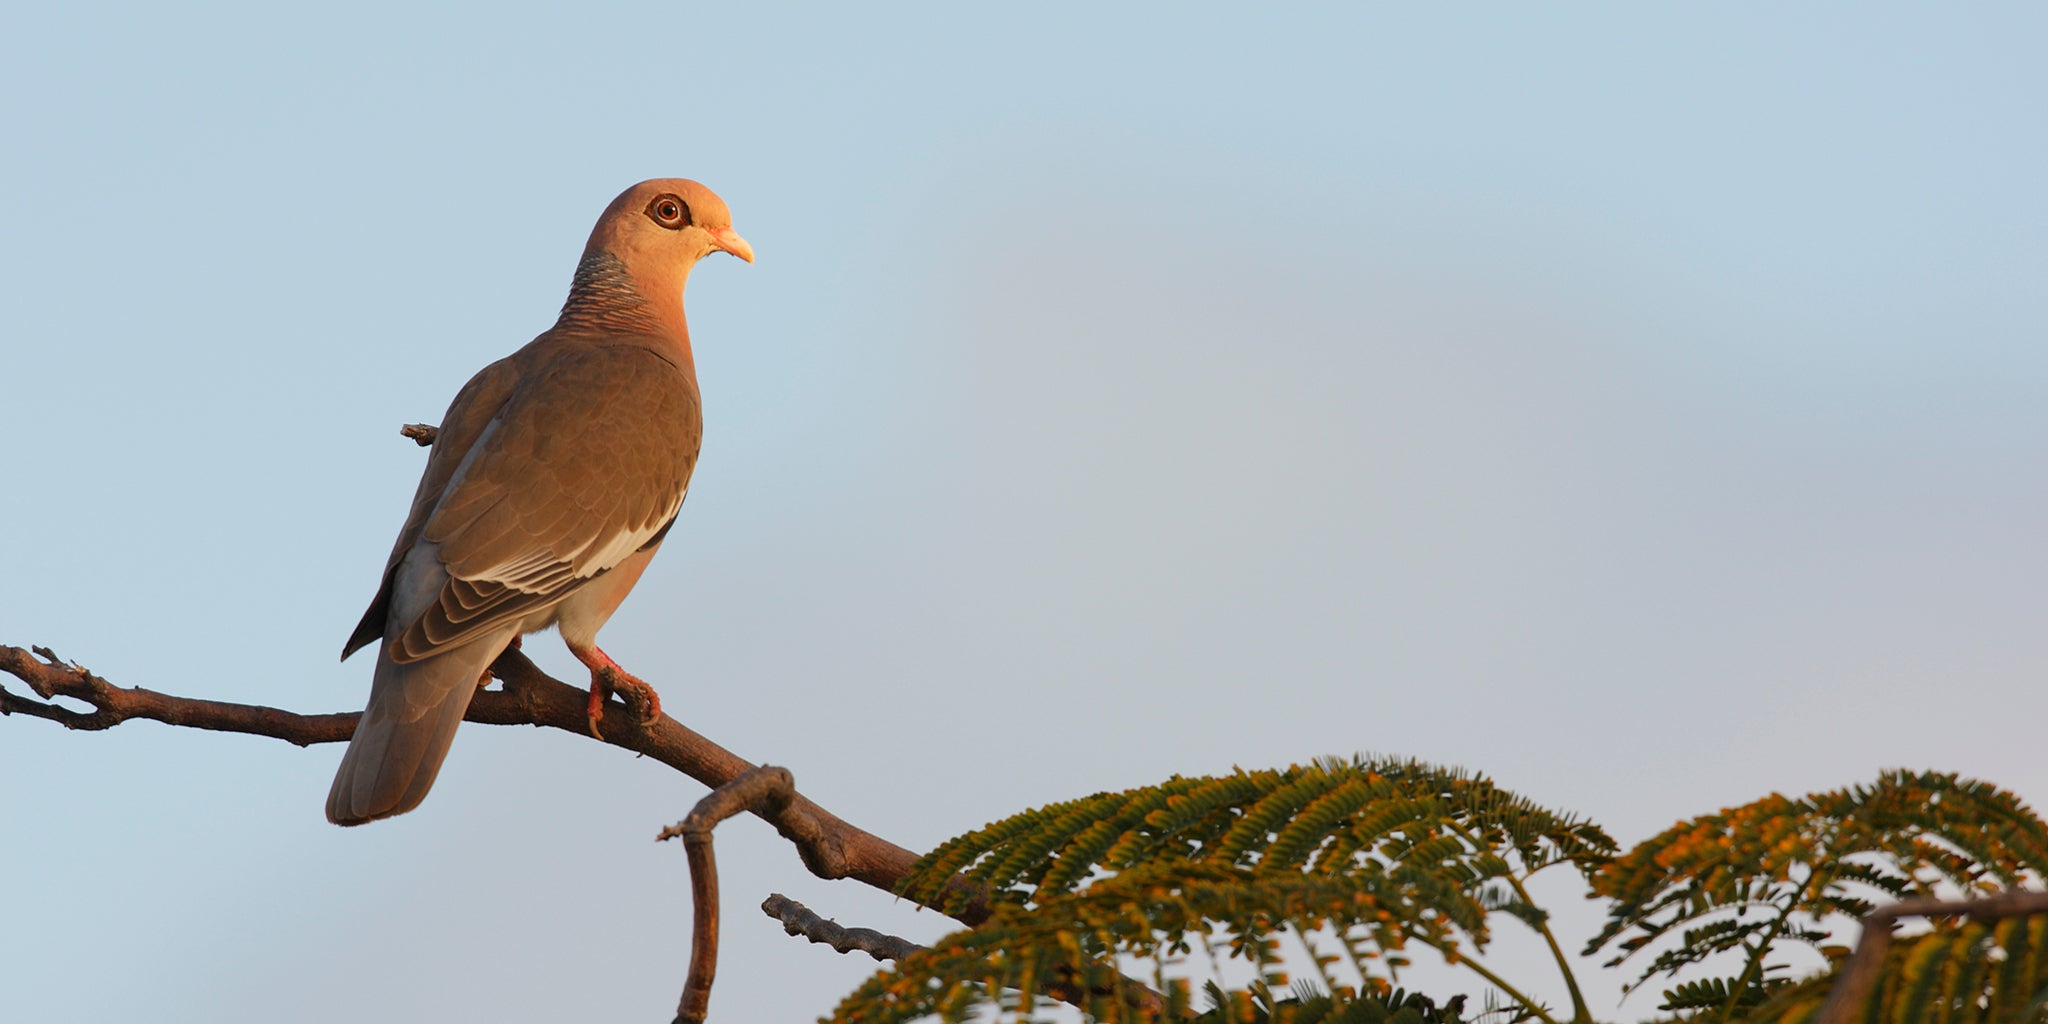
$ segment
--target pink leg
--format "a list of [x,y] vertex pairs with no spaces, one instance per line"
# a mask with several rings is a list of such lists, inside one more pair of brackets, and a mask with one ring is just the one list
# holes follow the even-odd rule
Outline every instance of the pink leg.
[[595,645],[584,647],[570,645],[571,653],[591,671],[591,682],[587,713],[592,734],[599,737],[598,724],[602,717],[604,703],[613,692],[618,692],[643,726],[650,725],[659,719],[662,713],[659,697],[650,685],[627,672]]

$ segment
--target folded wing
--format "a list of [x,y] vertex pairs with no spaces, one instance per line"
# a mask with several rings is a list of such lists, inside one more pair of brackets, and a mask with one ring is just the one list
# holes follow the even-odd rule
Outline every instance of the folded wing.
[[435,546],[449,576],[435,600],[401,630],[390,650],[400,664],[430,657],[543,611],[657,538],[680,510],[697,454],[702,422],[692,378],[655,351],[632,345],[595,345],[553,354],[543,373],[522,381],[466,453],[418,536]]

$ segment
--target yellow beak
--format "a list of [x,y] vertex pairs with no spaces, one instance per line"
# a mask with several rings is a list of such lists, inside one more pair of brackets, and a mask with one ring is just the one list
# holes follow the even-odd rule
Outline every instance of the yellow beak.
[[716,248],[729,253],[750,264],[754,262],[754,253],[749,243],[735,233],[730,227],[717,229],[711,233]]

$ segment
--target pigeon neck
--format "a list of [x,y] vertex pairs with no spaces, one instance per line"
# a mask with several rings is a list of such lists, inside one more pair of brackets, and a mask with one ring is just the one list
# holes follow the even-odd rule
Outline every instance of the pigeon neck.
[[587,251],[576,270],[568,297],[558,318],[557,329],[613,333],[620,332],[651,335],[676,340],[686,351],[688,346],[680,283],[670,295],[647,296],[636,286],[623,261],[607,251]]

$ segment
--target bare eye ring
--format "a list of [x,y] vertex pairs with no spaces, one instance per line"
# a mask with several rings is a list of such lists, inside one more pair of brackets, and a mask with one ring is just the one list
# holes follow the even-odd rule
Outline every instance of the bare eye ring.
[[646,211],[648,216],[661,226],[671,229],[679,229],[691,224],[691,216],[688,206],[679,197],[672,194],[664,194],[653,198]]

